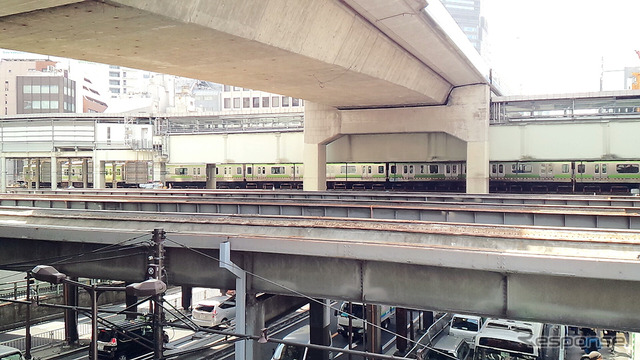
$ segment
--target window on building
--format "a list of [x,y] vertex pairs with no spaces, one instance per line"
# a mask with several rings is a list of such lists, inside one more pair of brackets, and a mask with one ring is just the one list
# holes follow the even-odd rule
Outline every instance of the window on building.
[[233,107],[236,108],[240,108],[241,102],[240,103],[240,99],[241,98],[237,97],[233,99]]
[[124,78],[127,77],[127,74],[124,70],[122,73],[122,77]]
[[280,97],[278,96],[272,96],[272,107],[279,107],[279,101]]
[[32,108],[32,101],[29,100],[25,100],[23,104],[23,109],[27,110]]
[[119,86],[120,85],[120,81],[119,80],[115,80],[111,79],[109,81],[109,85]]
[[253,108],[259,108],[260,106],[260,98],[258,97],[253,97],[252,100],[253,104],[252,105]]
[[233,89],[235,91],[241,91],[241,88],[236,86],[234,86]]
[[262,107],[264,108],[268,108],[269,106],[269,97],[262,97]]
[[50,89],[49,85],[41,85],[40,88],[40,93],[45,94],[49,94],[50,90],[48,89]]
[[50,101],[46,100],[42,100],[41,103],[41,108],[44,109],[50,109]]
[[248,97],[243,97],[243,108],[250,108],[251,104],[251,99]]
[[231,87],[228,85],[224,85],[224,87],[223,91],[227,92],[231,91]]
[[120,93],[120,89],[118,88],[109,88],[109,91],[114,94],[118,94]]
[[59,92],[59,86],[57,85],[50,85],[50,93],[53,94],[58,94]]
[[36,100],[32,101],[32,108],[35,109],[41,109],[41,105],[40,101]]
[[229,98],[224,98],[224,108],[226,109],[230,109],[231,107],[231,99]]
[[40,87],[40,85],[32,85],[32,93],[37,94],[41,92]]
[[282,107],[289,107],[290,99],[290,97],[284,96],[282,98]]
[[31,85],[23,85],[23,93],[26,94],[30,94],[32,90],[31,87]]
[[110,70],[109,75],[109,77],[120,77],[120,73],[118,72],[111,72]]
[[300,106],[300,99],[296,98],[292,98],[292,106]]

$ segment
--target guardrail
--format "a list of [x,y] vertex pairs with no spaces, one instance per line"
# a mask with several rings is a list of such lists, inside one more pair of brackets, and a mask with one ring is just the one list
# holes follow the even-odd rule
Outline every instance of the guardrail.
[[[34,334],[32,334],[32,349],[36,350],[40,348],[53,346],[61,344],[65,342],[65,328],[61,328]],[[24,351],[26,350],[26,338],[23,336],[12,340],[0,342],[0,345],[10,346]],[[91,325],[89,324],[78,324],[78,334],[80,337],[90,335],[92,330]]]
[[[27,288],[26,279],[0,284],[0,299],[22,300],[26,298]],[[63,285],[58,283],[58,285],[36,281],[31,285],[32,297],[36,296],[53,295],[60,295],[63,291]]]
[[447,327],[453,315],[449,313],[445,313],[433,323],[417,341],[415,345],[408,352],[406,357],[417,357],[418,352],[426,347],[430,347],[432,345],[432,341]]

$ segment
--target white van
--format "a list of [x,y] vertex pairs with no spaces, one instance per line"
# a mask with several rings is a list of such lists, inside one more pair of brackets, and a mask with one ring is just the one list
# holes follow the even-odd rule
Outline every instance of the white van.
[[[366,307],[361,303],[352,303],[351,325],[354,333],[354,337],[364,336],[366,329],[366,322],[362,319],[366,319]],[[337,332],[346,338],[349,336],[349,302],[343,302],[339,311],[336,311],[338,326]],[[395,307],[386,305],[380,305],[380,323],[383,328],[387,328],[388,327],[395,312]]]
[[[304,346],[300,346],[283,344],[279,344],[272,355],[271,360],[306,360],[310,348]],[[287,335],[283,340],[304,344],[310,344],[310,325],[306,325],[298,329]],[[329,353],[329,359],[333,359],[333,354]]]
[[450,322],[449,330],[449,334],[455,336],[463,338],[470,346],[473,350],[475,347],[475,338],[481,328],[483,324],[484,319],[479,316],[472,315],[454,314]]
[[24,358],[21,351],[18,349],[12,347],[1,345],[0,346],[0,360],[24,360]]

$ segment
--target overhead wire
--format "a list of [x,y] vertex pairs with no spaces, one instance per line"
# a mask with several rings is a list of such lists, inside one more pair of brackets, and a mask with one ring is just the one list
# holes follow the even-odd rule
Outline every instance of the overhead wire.
[[[336,308],[312,297],[286,286],[249,271],[243,269],[233,263],[225,262],[215,257],[176,241],[166,237],[165,240],[173,243],[188,250],[210,259],[214,260],[226,265],[245,272],[247,274],[253,276],[253,277],[269,283],[298,296],[321,305],[331,310],[342,312],[339,308]],[[350,318],[361,320],[368,325],[379,329],[382,331],[386,332],[403,339],[416,346],[421,346],[431,348],[412,339],[395,333],[381,326],[372,323],[362,318],[357,317],[351,314],[347,314]]]

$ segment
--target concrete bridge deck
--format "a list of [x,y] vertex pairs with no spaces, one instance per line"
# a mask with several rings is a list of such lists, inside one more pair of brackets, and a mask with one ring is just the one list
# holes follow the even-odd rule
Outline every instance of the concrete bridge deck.
[[230,215],[154,214],[135,212],[58,209],[2,208],[0,212],[0,228],[2,232],[0,261],[5,269],[26,270],[39,263],[48,262],[69,275],[140,281],[146,268],[146,246],[153,228],[164,228],[167,232],[167,271],[171,284],[231,288],[235,284],[232,276],[218,267],[220,242],[231,242],[232,261],[250,273],[250,291],[390,304],[418,309],[433,309],[475,313],[494,316],[639,331],[640,318],[636,299],[640,294],[639,275],[640,231],[633,230],[568,229],[495,225],[447,224],[435,222],[390,220],[299,218]]

